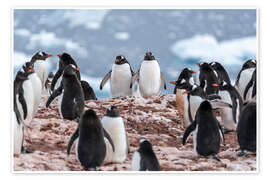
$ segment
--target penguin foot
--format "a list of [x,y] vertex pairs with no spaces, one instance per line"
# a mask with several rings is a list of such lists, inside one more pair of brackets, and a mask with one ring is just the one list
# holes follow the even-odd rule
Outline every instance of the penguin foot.
[[22,146],[21,151],[21,153],[26,154],[33,153],[34,151],[27,149],[26,148]]
[[19,158],[20,155],[18,154],[14,154],[15,159],[16,158]]
[[224,128],[222,129],[224,134],[227,134],[234,131],[235,130],[231,130]]
[[220,162],[222,161],[215,155],[211,156],[214,157],[212,158],[216,160]]

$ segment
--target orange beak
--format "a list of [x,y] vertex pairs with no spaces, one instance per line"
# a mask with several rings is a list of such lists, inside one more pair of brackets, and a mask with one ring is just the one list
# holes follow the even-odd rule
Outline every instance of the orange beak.
[[28,72],[34,72],[34,70],[33,69],[29,69]]
[[192,71],[192,74],[196,74],[196,72],[194,71]]
[[217,83],[211,85],[214,87],[219,87],[219,84],[215,84]]
[[118,63],[119,61],[119,59],[115,59],[115,63]]
[[53,56],[49,54],[45,57],[48,58]]
[[189,94],[190,92],[191,91],[187,91],[183,92],[183,94]]
[[200,63],[195,64],[200,67]]
[[172,81],[172,82],[169,83],[175,85],[177,84],[176,81]]
[[81,68],[76,68],[76,71],[79,71],[80,69]]

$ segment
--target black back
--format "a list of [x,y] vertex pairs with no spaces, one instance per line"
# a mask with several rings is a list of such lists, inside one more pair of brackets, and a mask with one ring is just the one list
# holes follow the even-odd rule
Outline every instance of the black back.
[[256,152],[256,108],[256,103],[254,102],[250,102],[246,104],[245,104],[241,113],[239,123],[238,121],[237,130],[237,134],[238,140],[240,147],[241,150],[247,150],[252,152]]
[[97,98],[93,89],[89,84],[87,81],[82,80],[81,83],[82,88],[84,93],[85,100],[97,100]]
[[145,141],[140,142],[140,146],[138,150],[138,151],[140,154],[141,159],[140,162],[140,171],[147,171],[145,170],[152,171],[160,171],[160,166],[157,158],[152,148],[152,147],[151,143],[147,140],[143,140]]
[[[192,79],[192,74],[195,72],[193,71],[192,70],[188,68],[184,68],[180,74],[177,81],[176,80],[176,85],[174,89],[174,94],[176,94],[176,90],[177,88],[182,89],[189,89],[192,85],[189,80],[190,80],[191,77]],[[185,80],[185,83],[184,81],[182,80]],[[182,82],[183,81],[183,84]]]
[[252,93],[252,99],[255,95],[256,97],[256,69],[255,69],[252,75],[252,77],[246,87],[243,95],[243,99],[246,100],[246,96],[250,88],[253,86]]
[[227,72],[223,66],[219,63],[217,62],[211,62],[210,64],[212,68],[216,71],[218,75],[218,79],[219,83],[223,82],[224,80],[227,84],[231,84],[231,82]]
[[239,83],[239,81],[242,71],[243,71],[250,68],[255,68],[256,66],[256,60],[248,59],[250,60],[248,60],[243,64],[241,69],[238,74],[237,77],[235,84],[236,85],[240,84]]
[[35,63],[35,61],[40,60],[44,60],[44,61],[48,58],[52,56],[52,55],[46,53],[41,51],[37,52],[33,57],[32,56],[31,63]]

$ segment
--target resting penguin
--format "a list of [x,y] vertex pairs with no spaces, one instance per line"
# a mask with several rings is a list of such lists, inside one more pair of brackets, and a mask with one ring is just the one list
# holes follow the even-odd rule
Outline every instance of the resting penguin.
[[88,109],[83,115],[80,120],[78,126],[77,130],[75,132],[71,137],[69,141],[67,149],[67,154],[69,155],[70,154],[70,150],[74,141],[79,137],[78,141],[76,141],[75,145],[75,149],[76,155],[81,164],[84,168],[86,171],[90,168],[96,170],[96,166],[97,167],[102,165],[106,155],[106,146],[104,138],[108,138],[107,139],[111,144],[114,151],[114,145],[109,135],[104,128],[103,128],[101,123],[97,116],[95,111]]
[[[256,95],[256,68],[253,72],[252,78],[250,80],[245,89],[243,97],[244,100],[252,100]],[[247,97],[247,95],[251,88],[251,90],[252,90],[249,97]]]
[[42,89],[45,85],[45,83],[47,76],[47,66],[46,59],[52,56],[52,55],[46,53],[41,51],[38,52],[32,57],[31,62],[33,65],[34,69],[41,81],[42,87]]
[[139,149],[135,152],[134,152],[131,165],[132,171],[160,171],[160,166],[157,158],[152,148],[152,147],[151,143],[147,140],[145,139],[141,139],[140,141],[140,145]]
[[59,57],[59,66],[57,71],[52,81],[51,86],[51,90],[54,91],[55,87],[58,88],[60,86],[62,77],[61,77],[65,68],[70,64],[74,65],[77,71],[76,73],[78,77],[79,80],[81,80],[79,69],[74,59],[67,53],[63,53],[63,54],[56,55]]
[[72,120],[76,119],[77,121],[83,112],[84,108],[84,96],[80,81],[78,80],[76,67],[75,66],[70,64],[65,69],[63,73],[62,80],[60,87],[54,91],[47,101],[46,106],[47,108],[54,99],[55,98],[61,94],[61,95],[58,101],[59,109],[58,108],[61,118]]
[[232,108],[224,108],[220,110],[220,115],[225,129],[224,133],[225,133],[236,130],[236,126],[239,120],[240,113],[242,109],[243,103],[242,98],[239,94],[237,90],[230,84],[225,83],[224,81],[219,84],[213,84],[213,86],[219,87],[219,95],[223,101],[228,103],[232,105]]
[[138,72],[133,76],[132,81],[130,87],[132,87],[132,86],[136,80],[139,81],[139,85],[140,95],[141,93],[142,97],[147,98],[155,95],[159,95],[159,92],[160,94],[162,84],[164,85],[164,89],[166,89],[166,83],[164,78],[161,72],[160,71],[160,67],[157,61],[151,52],[147,52],[142,63],[140,68]]
[[227,72],[225,69],[220,63],[216,62],[211,62],[210,65],[215,71],[217,74],[219,84],[220,83],[224,81],[228,84],[231,84],[231,82]]
[[45,88],[48,94],[51,95],[52,94],[51,87],[52,80],[54,76],[54,73],[52,72],[50,72],[47,79],[45,83]]
[[[236,82],[235,83],[235,87],[238,91],[242,98],[243,98],[245,89],[250,80],[251,78],[252,80],[252,75],[254,71],[256,68],[256,60],[251,60],[253,59],[246,61],[243,65],[240,71],[237,76]],[[250,97],[251,91],[251,89],[250,89],[247,94],[247,97]]]
[[220,146],[220,137],[222,134],[223,140],[224,143],[224,136],[221,127],[218,122],[213,112],[212,106],[210,102],[206,100],[201,103],[196,114],[195,119],[190,126],[186,129],[184,134],[182,143],[185,145],[187,139],[191,132],[193,132],[193,138],[194,150],[198,155],[207,156],[211,156],[215,158],[216,160],[221,161],[217,158],[216,154],[219,152]]
[[132,90],[130,87],[132,77],[134,73],[129,63],[125,57],[120,55],[116,57],[115,62],[112,66],[112,68],[103,79],[100,85],[100,90],[102,90],[103,86],[104,86],[108,79],[110,79],[110,89],[112,97],[129,96],[133,95],[132,94]]
[[237,126],[237,136],[240,147],[241,152],[237,154],[239,155],[237,156],[242,156],[246,154],[246,151],[255,152],[256,152],[256,107],[256,102],[251,102],[253,101],[244,103],[244,107],[241,113],[239,122]]
[[174,92],[176,95],[176,102],[178,109],[178,110],[181,114],[184,113],[184,123],[183,121],[184,127],[187,127],[190,123],[188,115],[188,103],[187,94],[182,94],[187,90],[188,90],[194,85],[194,81],[192,75],[193,74],[197,73],[188,68],[185,68],[181,73],[178,78],[178,80],[174,82],[170,82],[170,83],[175,85]]
[[115,147],[115,151],[113,153],[111,146],[108,144],[106,144],[107,148],[106,158],[105,158],[104,162],[111,162],[120,163],[124,161],[126,159],[129,147],[127,134],[126,133],[124,122],[119,113],[119,111],[117,107],[116,106],[112,106],[108,109],[107,110],[106,115],[102,118],[101,122],[105,130],[109,133],[111,137]]
[[97,100],[95,93],[93,89],[89,84],[87,81],[82,80],[81,83],[82,88],[84,93],[85,100]]
[[202,63],[196,65],[198,65],[200,69],[199,70],[197,78],[197,84],[205,91],[207,95],[216,94],[218,93],[218,87],[213,87],[212,84],[218,84],[218,75],[216,71],[214,70],[213,69],[208,63],[204,62]]

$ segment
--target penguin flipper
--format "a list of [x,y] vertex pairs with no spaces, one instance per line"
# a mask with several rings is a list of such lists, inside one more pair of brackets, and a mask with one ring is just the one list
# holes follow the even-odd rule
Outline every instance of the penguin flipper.
[[71,148],[74,142],[79,136],[79,125],[76,130],[71,137],[68,144],[67,149],[67,155],[71,154],[70,153]]
[[51,85],[51,91],[54,91],[54,89],[58,79],[59,79],[62,74],[62,71],[60,70],[59,69],[53,78]]
[[107,138],[110,143],[112,147],[114,153],[115,149],[114,144],[108,132],[103,128],[104,136],[105,137]]
[[100,89],[101,91],[107,81],[109,80],[107,79],[110,79],[112,71],[113,70],[110,70],[103,79],[100,85]]
[[26,119],[27,115],[27,105],[25,99],[23,95],[24,93],[23,94],[23,89],[21,89],[19,93],[19,102],[21,103],[24,115],[23,118]]
[[55,98],[61,94],[63,89],[63,85],[61,81],[61,84],[58,89],[57,89],[54,91],[53,92],[49,98],[46,103],[46,107],[48,108],[50,104]]
[[191,132],[195,130],[196,128],[197,123],[195,119],[191,124],[186,130],[183,137],[182,144],[185,145],[186,143],[186,141]]
[[161,83],[162,82],[164,86],[164,88],[166,91],[166,82],[164,77],[163,76],[162,72],[160,72]]
[[224,101],[217,99],[213,100],[210,101],[210,102],[212,106],[212,109],[229,108],[232,108],[232,105]]
[[[256,68],[253,73],[252,77],[249,82],[246,86],[243,96],[243,99],[246,100],[246,97],[249,90],[252,86],[254,81],[254,73],[256,76]],[[255,78],[256,80],[256,77]]]
[[225,140],[224,133],[221,126],[219,122],[217,121],[220,133],[221,137],[222,135],[223,144],[225,144]]
[[136,80],[139,80],[139,71],[134,74],[136,75],[133,75],[131,81],[130,87],[131,89]]

